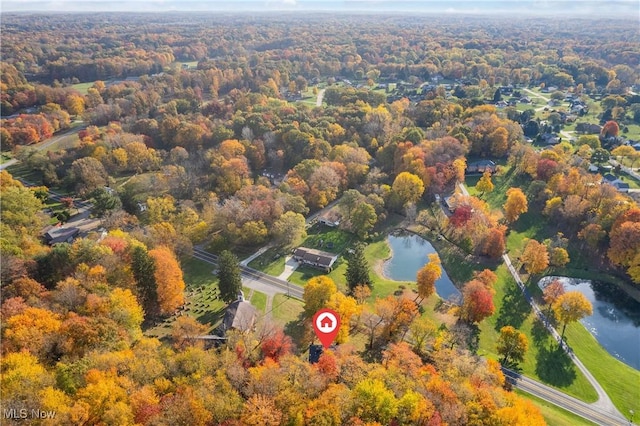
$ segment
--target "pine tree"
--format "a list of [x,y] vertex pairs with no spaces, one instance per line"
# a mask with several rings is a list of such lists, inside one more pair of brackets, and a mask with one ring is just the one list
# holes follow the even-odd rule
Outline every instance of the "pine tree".
[[137,286],[139,296],[147,318],[156,316],[158,313],[158,304],[157,285],[155,277],[155,263],[153,259],[149,254],[146,248],[142,246],[137,246],[133,248],[132,257],[132,270]]
[[221,297],[224,301],[229,303],[236,299],[242,287],[241,277],[238,258],[234,254],[226,250],[221,253],[218,259],[218,272],[219,286]]
[[358,285],[366,285],[370,288],[372,284],[369,272],[369,266],[364,254],[364,244],[358,243],[354,248],[354,253],[349,258],[345,276],[351,293]]

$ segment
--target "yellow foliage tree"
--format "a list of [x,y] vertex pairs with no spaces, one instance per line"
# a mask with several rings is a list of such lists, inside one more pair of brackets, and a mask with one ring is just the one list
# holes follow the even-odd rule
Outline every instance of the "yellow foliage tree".
[[506,192],[507,196],[507,200],[503,207],[504,207],[505,211],[505,217],[508,222],[513,222],[517,220],[522,213],[526,213],[528,210],[528,204],[527,199],[525,195],[520,188],[511,188]]
[[561,339],[563,338],[566,327],[568,323],[577,321],[586,316],[592,315],[593,311],[593,308],[589,300],[581,293],[577,291],[571,291],[559,296],[553,304],[553,309],[557,318],[563,325]]
[[481,192],[481,197],[486,193],[492,192],[494,188],[494,184],[492,183],[491,176],[491,172],[487,169],[476,185],[476,190]]
[[544,244],[540,243],[532,239],[528,241],[520,258],[523,263],[525,268],[528,273],[533,274],[539,273],[545,270],[549,265],[549,256],[547,248]]
[[417,273],[417,278],[418,296],[422,299],[426,299],[435,292],[435,282],[440,278],[442,274],[441,262],[437,253],[432,253],[428,255],[430,261],[424,265]]

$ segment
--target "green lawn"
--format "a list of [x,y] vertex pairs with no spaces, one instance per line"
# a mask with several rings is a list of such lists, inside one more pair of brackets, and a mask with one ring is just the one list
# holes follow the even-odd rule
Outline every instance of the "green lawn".
[[285,254],[281,248],[277,247],[271,247],[261,255],[249,262],[248,266],[266,273],[273,276],[278,276],[284,272],[285,264]]
[[595,425],[595,424],[581,417],[559,407],[547,401],[517,389],[513,390],[520,397],[530,401],[539,408],[547,424],[554,426],[584,426]]
[[307,237],[300,246],[317,249],[336,254],[341,254],[356,238],[353,234],[336,228],[332,228],[321,224],[316,224],[307,230]]
[[250,300],[250,303],[260,311],[265,313],[267,300],[267,295],[261,292],[256,291],[254,290],[252,296]]
[[72,88],[78,91],[78,92],[83,95],[87,95],[88,89],[94,85],[95,81],[91,81],[93,82],[79,83],[71,85]]
[[626,416],[631,409],[636,413],[640,413],[640,371],[636,370],[613,357],[601,346],[586,328],[579,323],[575,323],[567,326],[565,338],[571,348],[605,390],[621,413]]
[[14,158],[11,152],[4,152],[0,154],[0,164],[2,164]]
[[279,323],[285,324],[292,321],[296,321],[303,310],[304,304],[303,302],[293,298],[290,298],[282,294],[276,294],[272,303],[272,318]]

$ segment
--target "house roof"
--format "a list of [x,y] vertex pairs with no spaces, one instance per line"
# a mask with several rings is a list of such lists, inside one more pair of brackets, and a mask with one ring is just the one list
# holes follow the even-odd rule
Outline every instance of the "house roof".
[[612,182],[617,180],[617,177],[611,174],[607,173],[608,174],[603,175],[603,179],[607,181]]
[[314,249],[303,247],[299,247],[294,250],[294,256],[301,258],[303,261],[320,265],[326,267],[330,267],[337,259],[338,255]]
[[491,160],[477,160],[479,161],[475,161],[468,164],[467,167],[495,167],[496,163]]
[[252,328],[257,314],[257,310],[250,302],[237,300],[228,305],[222,324],[224,330],[235,329],[242,331],[246,331]]
[[53,244],[61,242],[65,242],[74,237],[80,232],[79,228],[73,227],[64,228],[62,227],[54,227],[45,232],[44,237],[49,244]]

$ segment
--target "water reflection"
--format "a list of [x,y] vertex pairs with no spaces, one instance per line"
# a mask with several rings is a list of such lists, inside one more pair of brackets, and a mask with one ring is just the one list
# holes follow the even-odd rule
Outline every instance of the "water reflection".
[[623,292],[613,285],[581,279],[550,276],[541,279],[538,285],[542,289],[555,279],[560,279],[566,291],[579,291],[593,304],[593,315],[582,319],[581,322],[608,352],[622,361],[636,369],[640,370],[640,303],[630,298]]
[[[427,263],[428,259],[427,255],[436,251],[430,242],[414,234],[400,233],[388,236],[388,242],[392,250],[392,257],[384,265],[384,273],[388,278],[399,281],[415,281],[417,272],[421,268]],[[460,293],[448,276],[443,268],[443,273],[440,279],[436,281],[436,291],[441,298],[447,299],[459,297]]]

